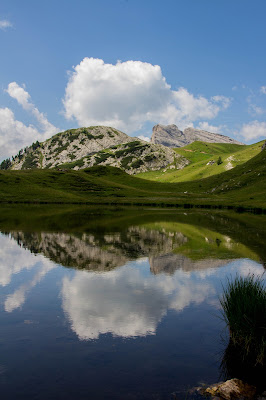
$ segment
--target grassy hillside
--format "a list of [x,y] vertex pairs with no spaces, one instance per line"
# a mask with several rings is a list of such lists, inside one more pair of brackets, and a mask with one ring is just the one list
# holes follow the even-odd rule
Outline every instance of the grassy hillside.
[[117,168],[100,166],[78,171],[70,171],[66,172],[51,170],[0,171],[0,202],[27,202],[38,203],[42,202],[55,203],[129,204],[180,205],[189,204],[198,205],[247,207],[251,208],[258,207],[266,209],[266,149],[247,162],[221,174],[204,179],[190,182],[166,183],[150,181],[130,176]]
[[[190,161],[190,164],[181,170],[169,169],[162,169],[158,171],[152,171],[139,174],[136,176],[146,179],[163,182],[181,182],[195,180],[205,178],[231,169],[238,165],[244,163],[253,157],[261,151],[261,147],[264,141],[250,145],[225,144],[219,143],[214,143],[194,142],[182,148],[175,149],[176,153],[184,157]],[[220,156],[222,163],[218,165],[217,162]]]

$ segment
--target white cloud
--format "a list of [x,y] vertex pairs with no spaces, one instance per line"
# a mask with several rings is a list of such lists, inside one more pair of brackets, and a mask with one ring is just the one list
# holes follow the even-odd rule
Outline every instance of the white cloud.
[[0,160],[14,155],[22,148],[31,144],[37,140],[42,141],[59,132],[59,129],[57,128],[48,121],[44,114],[39,111],[30,100],[30,94],[22,87],[15,82],[13,82],[8,85],[8,89],[6,91],[12,98],[16,99],[19,104],[23,107],[23,109],[31,113],[36,119],[40,129],[32,125],[26,125],[16,119],[12,110],[8,108],[0,108]]
[[138,138],[147,142],[150,142],[150,138],[146,136],[140,135],[136,137],[138,137]]
[[241,129],[239,133],[242,137],[244,137],[247,141],[249,140],[263,138],[261,139],[265,138],[266,134],[266,122],[260,122],[256,120],[246,124],[244,124]]
[[260,115],[264,114],[265,110],[262,108],[254,104],[250,103],[249,106],[248,110],[250,114],[254,116],[256,115]]
[[214,95],[211,99],[215,102],[219,104],[221,104],[222,109],[226,109],[230,106],[232,99],[226,97],[221,95],[216,95],[215,97]]
[[65,115],[67,119],[75,118],[80,125],[109,125],[130,133],[140,129],[147,121],[155,123],[169,124],[174,123],[181,127],[184,127],[199,119],[211,119],[217,116],[220,110],[227,108],[231,100],[223,96],[214,96],[209,100],[202,96],[195,96],[182,87],[173,91],[162,74],[160,66],[138,61],[117,62],[117,65],[105,64],[102,59],[84,58],[74,69],[70,76],[66,89],[64,99]]
[[28,145],[37,140],[40,140],[41,135],[35,127],[31,126],[26,126],[21,122],[16,120],[13,112],[8,108],[0,108],[0,160],[11,156],[16,154],[19,149]]
[[262,86],[260,89],[261,93],[266,94],[266,86]]
[[6,30],[7,28],[11,28],[13,26],[11,22],[7,20],[0,20],[0,29],[2,30]]
[[210,125],[208,122],[204,121],[199,123],[197,129],[199,129],[207,131],[213,133],[220,133],[224,127],[222,125],[218,126]]
[[20,86],[15,82],[11,82],[8,86],[7,92],[12,98],[16,99],[19,104],[27,111],[31,112],[37,120],[41,126],[41,127],[45,132],[45,137],[49,137],[55,134],[59,131],[58,128],[57,128],[48,121],[44,114],[40,112],[34,104],[30,102],[30,98],[31,98],[29,94],[25,89],[25,88]]

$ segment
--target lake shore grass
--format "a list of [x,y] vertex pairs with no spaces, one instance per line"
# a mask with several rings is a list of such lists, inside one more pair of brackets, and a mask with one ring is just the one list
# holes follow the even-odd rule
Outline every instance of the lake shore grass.
[[253,360],[254,365],[258,364],[265,365],[266,345],[266,291],[264,277],[255,277],[253,274],[246,277],[237,276],[233,281],[228,280],[227,286],[223,288],[223,294],[220,301],[223,311],[223,316],[230,331],[230,339],[234,345],[241,349],[243,359],[248,358]]

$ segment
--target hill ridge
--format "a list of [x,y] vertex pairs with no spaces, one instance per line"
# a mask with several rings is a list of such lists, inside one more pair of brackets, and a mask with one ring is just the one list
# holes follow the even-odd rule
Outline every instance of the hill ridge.
[[93,126],[67,130],[56,134],[42,143],[36,142],[30,146],[20,150],[16,156],[12,157],[12,161],[6,159],[1,165],[1,169],[10,169],[14,170],[27,169],[46,169],[53,168],[82,169],[96,165],[109,165],[121,168],[130,174],[152,170],[158,170],[172,163],[176,169],[182,168],[188,164],[188,160],[184,157],[177,154],[172,150],[161,145],[148,143],[138,138],[131,137],[124,133],[111,127],[99,126]]
[[151,139],[151,143],[161,144],[167,147],[182,147],[191,143],[195,141],[202,141],[212,143],[221,143],[244,144],[227,136],[220,134],[216,133],[212,133],[205,130],[202,130],[190,127],[187,128],[182,131],[174,124],[168,125],[164,125],[158,124],[153,127],[153,131]]

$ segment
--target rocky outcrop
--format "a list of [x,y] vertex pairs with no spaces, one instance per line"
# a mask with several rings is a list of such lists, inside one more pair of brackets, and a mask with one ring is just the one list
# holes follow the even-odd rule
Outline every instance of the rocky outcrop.
[[179,129],[175,124],[165,126],[158,124],[153,127],[153,131],[151,139],[151,143],[157,144],[161,144],[168,147],[182,147],[191,143],[195,141],[200,141],[212,143],[224,143],[243,144],[231,138],[230,137],[215,133],[211,133],[206,131],[193,128],[187,128],[183,131],[179,130]]
[[262,146],[261,150],[265,150],[266,148],[266,140]]
[[170,164],[176,169],[180,169],[189,163],[187,159],[177,154],[173,150],[158,144],[151,144],[137,138],[133,138],[120,131],[113,128],[101,126],[94,127],[74,129],[59,133],[51,138],[42,143],[37,142],[19,152],[13,159],[12,164],[8,168],[15,170],[23,169],[63,168],[79,170],[96,165],[108,165],[120,168],[131,174],[164,168]]

